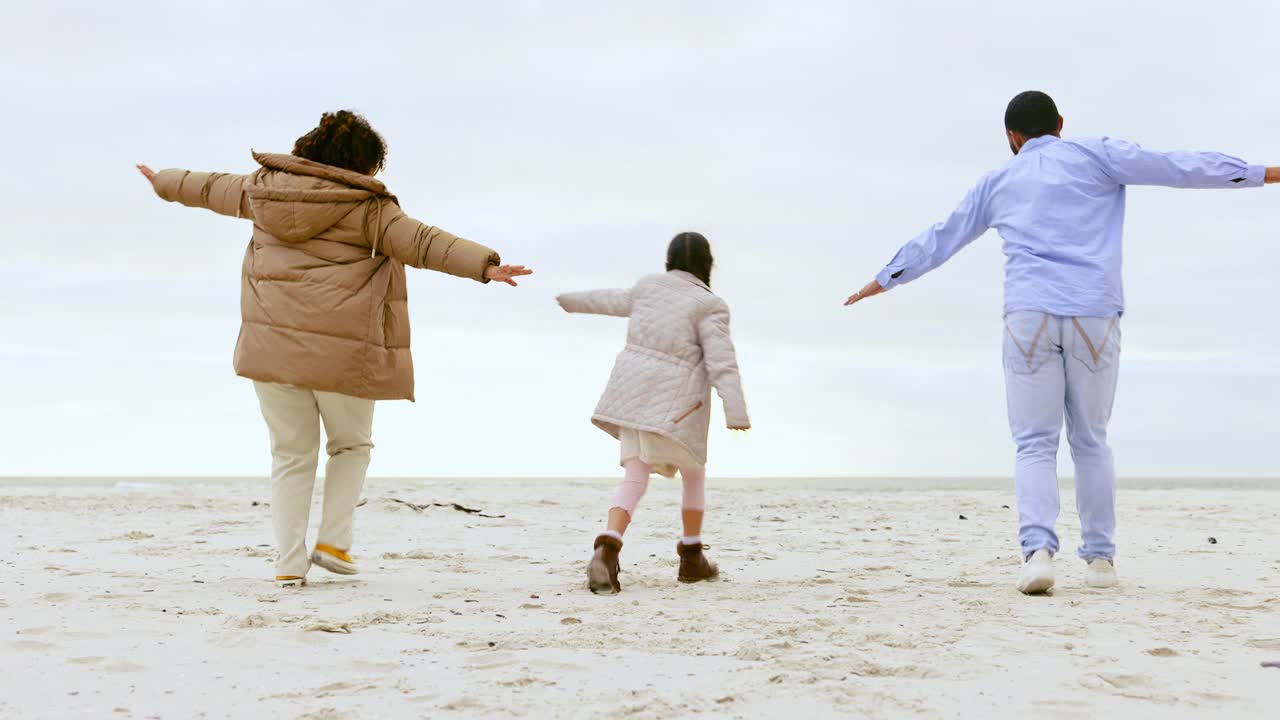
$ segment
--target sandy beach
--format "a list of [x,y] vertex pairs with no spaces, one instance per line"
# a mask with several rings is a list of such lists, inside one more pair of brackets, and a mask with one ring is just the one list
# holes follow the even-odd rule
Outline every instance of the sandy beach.
[[[1241,718],[1273,715],[1280,673],[1259,663],[1280,658],[1280,557],[1274,552],[1280,492],[1264,489],[1122,489],[1118,591],[1084,588],[1082,564],[1069,554],[1079,528],[1073,511],[1064,507],[1057,587],[1050,597],[1023,598],[1013,588],[1017,563],[1011,490],[841,491],[809,483],[710,481],[707,540],[724,573],[718,582],[682,586],[674,581],[678,483],[656,481],[626,540],[621,596],[592,596],[581,573],[612,485],[593,481],[370,481],[356,522],[364,575],[345,579],[315,569],[305,590],[281,591],[273,586],[266,480],[244,481],[9,481],[0,486],[0,521],[11,549],[0,563],[0,616],[5,619],[0,717],[9,718],[298,718],[503,717],[1012,717]],[[490,518],[455,510],[449,502],[483,510]]]

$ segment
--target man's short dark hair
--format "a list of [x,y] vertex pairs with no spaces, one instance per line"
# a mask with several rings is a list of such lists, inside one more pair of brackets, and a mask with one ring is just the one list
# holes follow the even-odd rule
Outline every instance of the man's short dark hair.
[[1038,91],[1025,91],[1014,97],[1008,104],[1004,120],[1006,129],[1019,133],[1030,139],[1058,132],[1059,112],[1052,98],[1045,93]]

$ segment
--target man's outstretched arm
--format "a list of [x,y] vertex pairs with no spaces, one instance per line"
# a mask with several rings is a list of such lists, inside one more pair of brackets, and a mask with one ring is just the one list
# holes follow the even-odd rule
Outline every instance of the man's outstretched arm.
[[869,283],[845,302],[846,306],[918,278],[942,264],[985,232],[988,228],[986,200],[986,178],[968,192],[960,204],[946,220],[933,226],[904,245],[888,265]]
[[1267,183],[1280,182],[1280,168],[1250,164],[1236,157],[1215,152],[1176,151],[1164,152],[1149,150],[1130,142],[1103,137],[1099,154],[1109,176],[1120,185],[1154,185],[1192,189],[1234,188],[1257,187]]

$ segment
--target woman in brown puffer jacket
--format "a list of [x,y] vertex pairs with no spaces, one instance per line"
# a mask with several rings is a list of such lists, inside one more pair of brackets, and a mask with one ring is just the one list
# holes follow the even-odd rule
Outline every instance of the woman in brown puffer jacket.
[[[410,343],[405,266],[434,270],[486,283],[495,280],[516,286],[514,278],[532,273],[522,266],[502,265],[497,252],[408,217],[375,174],[384,167],[386,143],[363,117],[348,111],[324,114],[318,127],[296,141],[292,154],[252,154],[261,168],[245,175],[167,170],[156,172],[144,165],[137,166],[162,199],[252,221],[253,230],[243,263],[241,299],[242,324],[233,359],[237,374],[253,380],[270,434],[273,457],[272,507],[277,546],[276,582],[283,587],[301,586],[312,562],[339,574],[359,572],[350,554],[354,514],[369,463],[374,400],[413,399],[414,382]],[[305,538],[317,466],[322,422],[328,442],[323,514],[315,551],[308,556]]]

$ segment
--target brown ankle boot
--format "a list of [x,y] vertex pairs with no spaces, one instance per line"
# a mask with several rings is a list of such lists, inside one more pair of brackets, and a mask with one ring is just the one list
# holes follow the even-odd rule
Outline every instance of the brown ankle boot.
[[589,588],[593,593],[614,594],[620,592],[621,588],[618,578],[620,567],[619,558],[623,543],[619,540],[609,535],[602,534],[595,539],[594,546],[595,552],[587,568]]
[[677,549],[680,560],[678,579],[682,582],[695,582],[716,577],[718,573],[718,567],[704,556],[702,544],[688,545],[678,542]]

